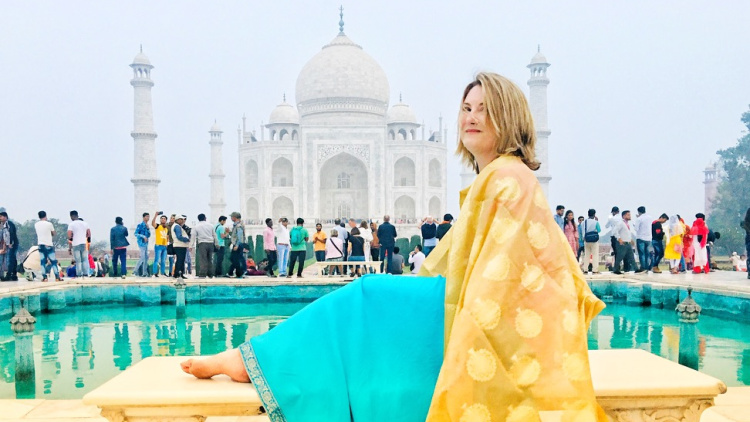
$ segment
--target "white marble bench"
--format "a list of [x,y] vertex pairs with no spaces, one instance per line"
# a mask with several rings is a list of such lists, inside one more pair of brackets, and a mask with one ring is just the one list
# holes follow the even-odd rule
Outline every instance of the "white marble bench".
[[[261,402],[254,388],[248,384],[235,383],[222,375],[210,380],[199,380],[182,372],[178,366],[184,357],[151,357],[140,362],[85,396],[84,403],[95,405],[102,409],[102,416],[113,422],[155,422],[160,421],[201,422],[210,416],[244,416],[259,415]],[[702,411],[713,405],[714,397],[726,391],[726,386],[719,380],[641,350],[640,349],[590,351],[593,382],[598,401],[613,420],[622,422],[661,421],[699,422]],[[554,412],[544,412],[543,421],[559,420],[559,415]]]
[[370,260],[368,261],[320,261],[315,263],[317,267],[318,276],[322,277],[324,269],[336,266],[341,266],[345,271],[349,266],[348,270],[353,270],[353,267],[357,266],[364,267],[368,267],[372,268],[375,273],[380,273],[380,269],[381,261],[374,261]]

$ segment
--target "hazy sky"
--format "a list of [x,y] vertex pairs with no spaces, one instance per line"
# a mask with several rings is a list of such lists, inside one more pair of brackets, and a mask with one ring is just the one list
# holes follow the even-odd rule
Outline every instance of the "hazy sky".
[[[480,69],[506,74],[527,92],[528,64],[539,43],[550,64],[549,102],[551,205],[562,203],[579,214],[594,206],[602,217],[613,204],[634,209],[643,203],[652,214],[680,212],[689,215],[703,210],[703,170],[718,149],[733,145],[742,134],[741,116],[750,102],[750,47],[747,30],[750,2],[738,0],[717,2],[688,1],[632,2],[552,1],[519,2],[389,1],[344,3],[347,35],[380,63],[389,78],[392,105],[401,93],[428,129],[436,129],[441,112],[449,128],[448,211],[457,212],[460,167],[453,156],[457,110],[462,89]],[[18,222],[34,218],[39,208],[66,221],[69,209],[77,209],[92,226],[94,239],[104,240],[117,214],[133,222],[133,139],[133,95],[131,63],[141,43],[153,66],[153,98],[160,185],[160,209],[188,214],[191,222],[199,212],[209,213],[209,130],[215,118],[224,130],[224,150],[228,211],[238,208],[237,128],[244,112],[250,126],[259,126],[285,94],[293,101],[295,81],[302,66],[338,33],[338,1],[125,2],[4,2],[0,14],[0,155],[3,159],[0,202]]]

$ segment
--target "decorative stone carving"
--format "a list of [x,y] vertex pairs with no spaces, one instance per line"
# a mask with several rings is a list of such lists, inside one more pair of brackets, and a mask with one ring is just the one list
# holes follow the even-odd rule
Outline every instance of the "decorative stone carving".
[[621,422],[699,422],[702,412],[713,406],[713,399],[697,399],[690,402],[685,406],[654,408],[630,409],[624,410],[610,409],[606,412],[612,419]]
[[370,159],[370,147],[366,145],[322,145],[318,147],[318,163],[319,165],[323,163],[329,158],[342,152],[345,152],[359,158],[369,165]]

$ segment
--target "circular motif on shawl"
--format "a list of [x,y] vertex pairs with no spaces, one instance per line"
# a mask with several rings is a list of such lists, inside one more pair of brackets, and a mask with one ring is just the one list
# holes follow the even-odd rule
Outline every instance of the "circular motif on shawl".
[[484,405],[479,403],[475,403],[465,409],[460,419],[460,422],[491,422],[491,415],[489,409]]
[[579,322],[579,318],[576,313],[568,310],[563,311],[563,318],[562,323],[563,327],[568,333],[573,334],[577,334]]
[[510,369],[511,376],[519,387],[526,387],[536,382],[541,372],[541,366],[537,360],[528,356],[523,356],[514,363]]
[[490,236],[494,239],[496,243],[503,244],[515,235],[518,230],[520,226],[520,223],[511,218],[500,218],[498,222],[491,225]]
[[533,407],[525,405],[521,405],[514,408],[509,408],[509,413],[506,422],[518,422],[539,421],[539,414]]
[[509,274],[510,268],[510,260],[507,254],[502,253],[497,255],[488,262],[482,274],[483,277],[492,280],[505,280]]
[[496,361],[491,352],[486,349],[475,350],[470,348],[468,352],[469,356],[466,365],[467,372],[473,380],[482,382],[491,380],[494,376],[496,372]]
[[563,292],[573,297],[577,297],[577,292],[573,276],[570,271],[565,270],[562,276],[560,283]]
[[519,312],[515,319],[515,327],[518,334],[525,338],[533,338],[539,335],[543,326],[543,321],[540,315],[532,310],[527,309]]
[[545,284],[545,275],[543,271],[538,266],[534,265],[526,265],[524,270],[521,276],[521,283],[523,287],[532,292],[537,292],[543,288]]
[[586,366],[586,361],[580,353],[575,353],[569,354],[565,353],[563,359],[563,369],[568,378],[573,381],[580,381],[585,379],[587,375]]
[[534,222],[530,222],[529,227],[527,233],[529,240],[532,246],[536,249],[542,249],[546,248],[549,244],[549,234],[547,230],[542,223]]
[[505,177],[495,182],[495,184],[498,191],[497,199],[504,202],[514,202],[518,200],[520,196],[521,192],[520,184],[515,178],[511,177]]
[[533,201],[536,206],[546,210],[548,209],[548,206],[546,198],[543,191],[541,187],[537,187],[536,192],[535,192]]
[[470,307],[469,311],[479,327],[485,330],[490,330],[495,328],[499,323],[501,315],[501,306],[493,300],[476,298]]

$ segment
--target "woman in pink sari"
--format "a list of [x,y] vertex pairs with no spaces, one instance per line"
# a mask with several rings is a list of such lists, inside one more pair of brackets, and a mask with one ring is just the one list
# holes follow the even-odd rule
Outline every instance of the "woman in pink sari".
[[564,233],[568,242],[572,249],[574,254],[578,254],[577,253],[579,242],[579,236],[574,213],[572,210],[567,210],[564,217]]

